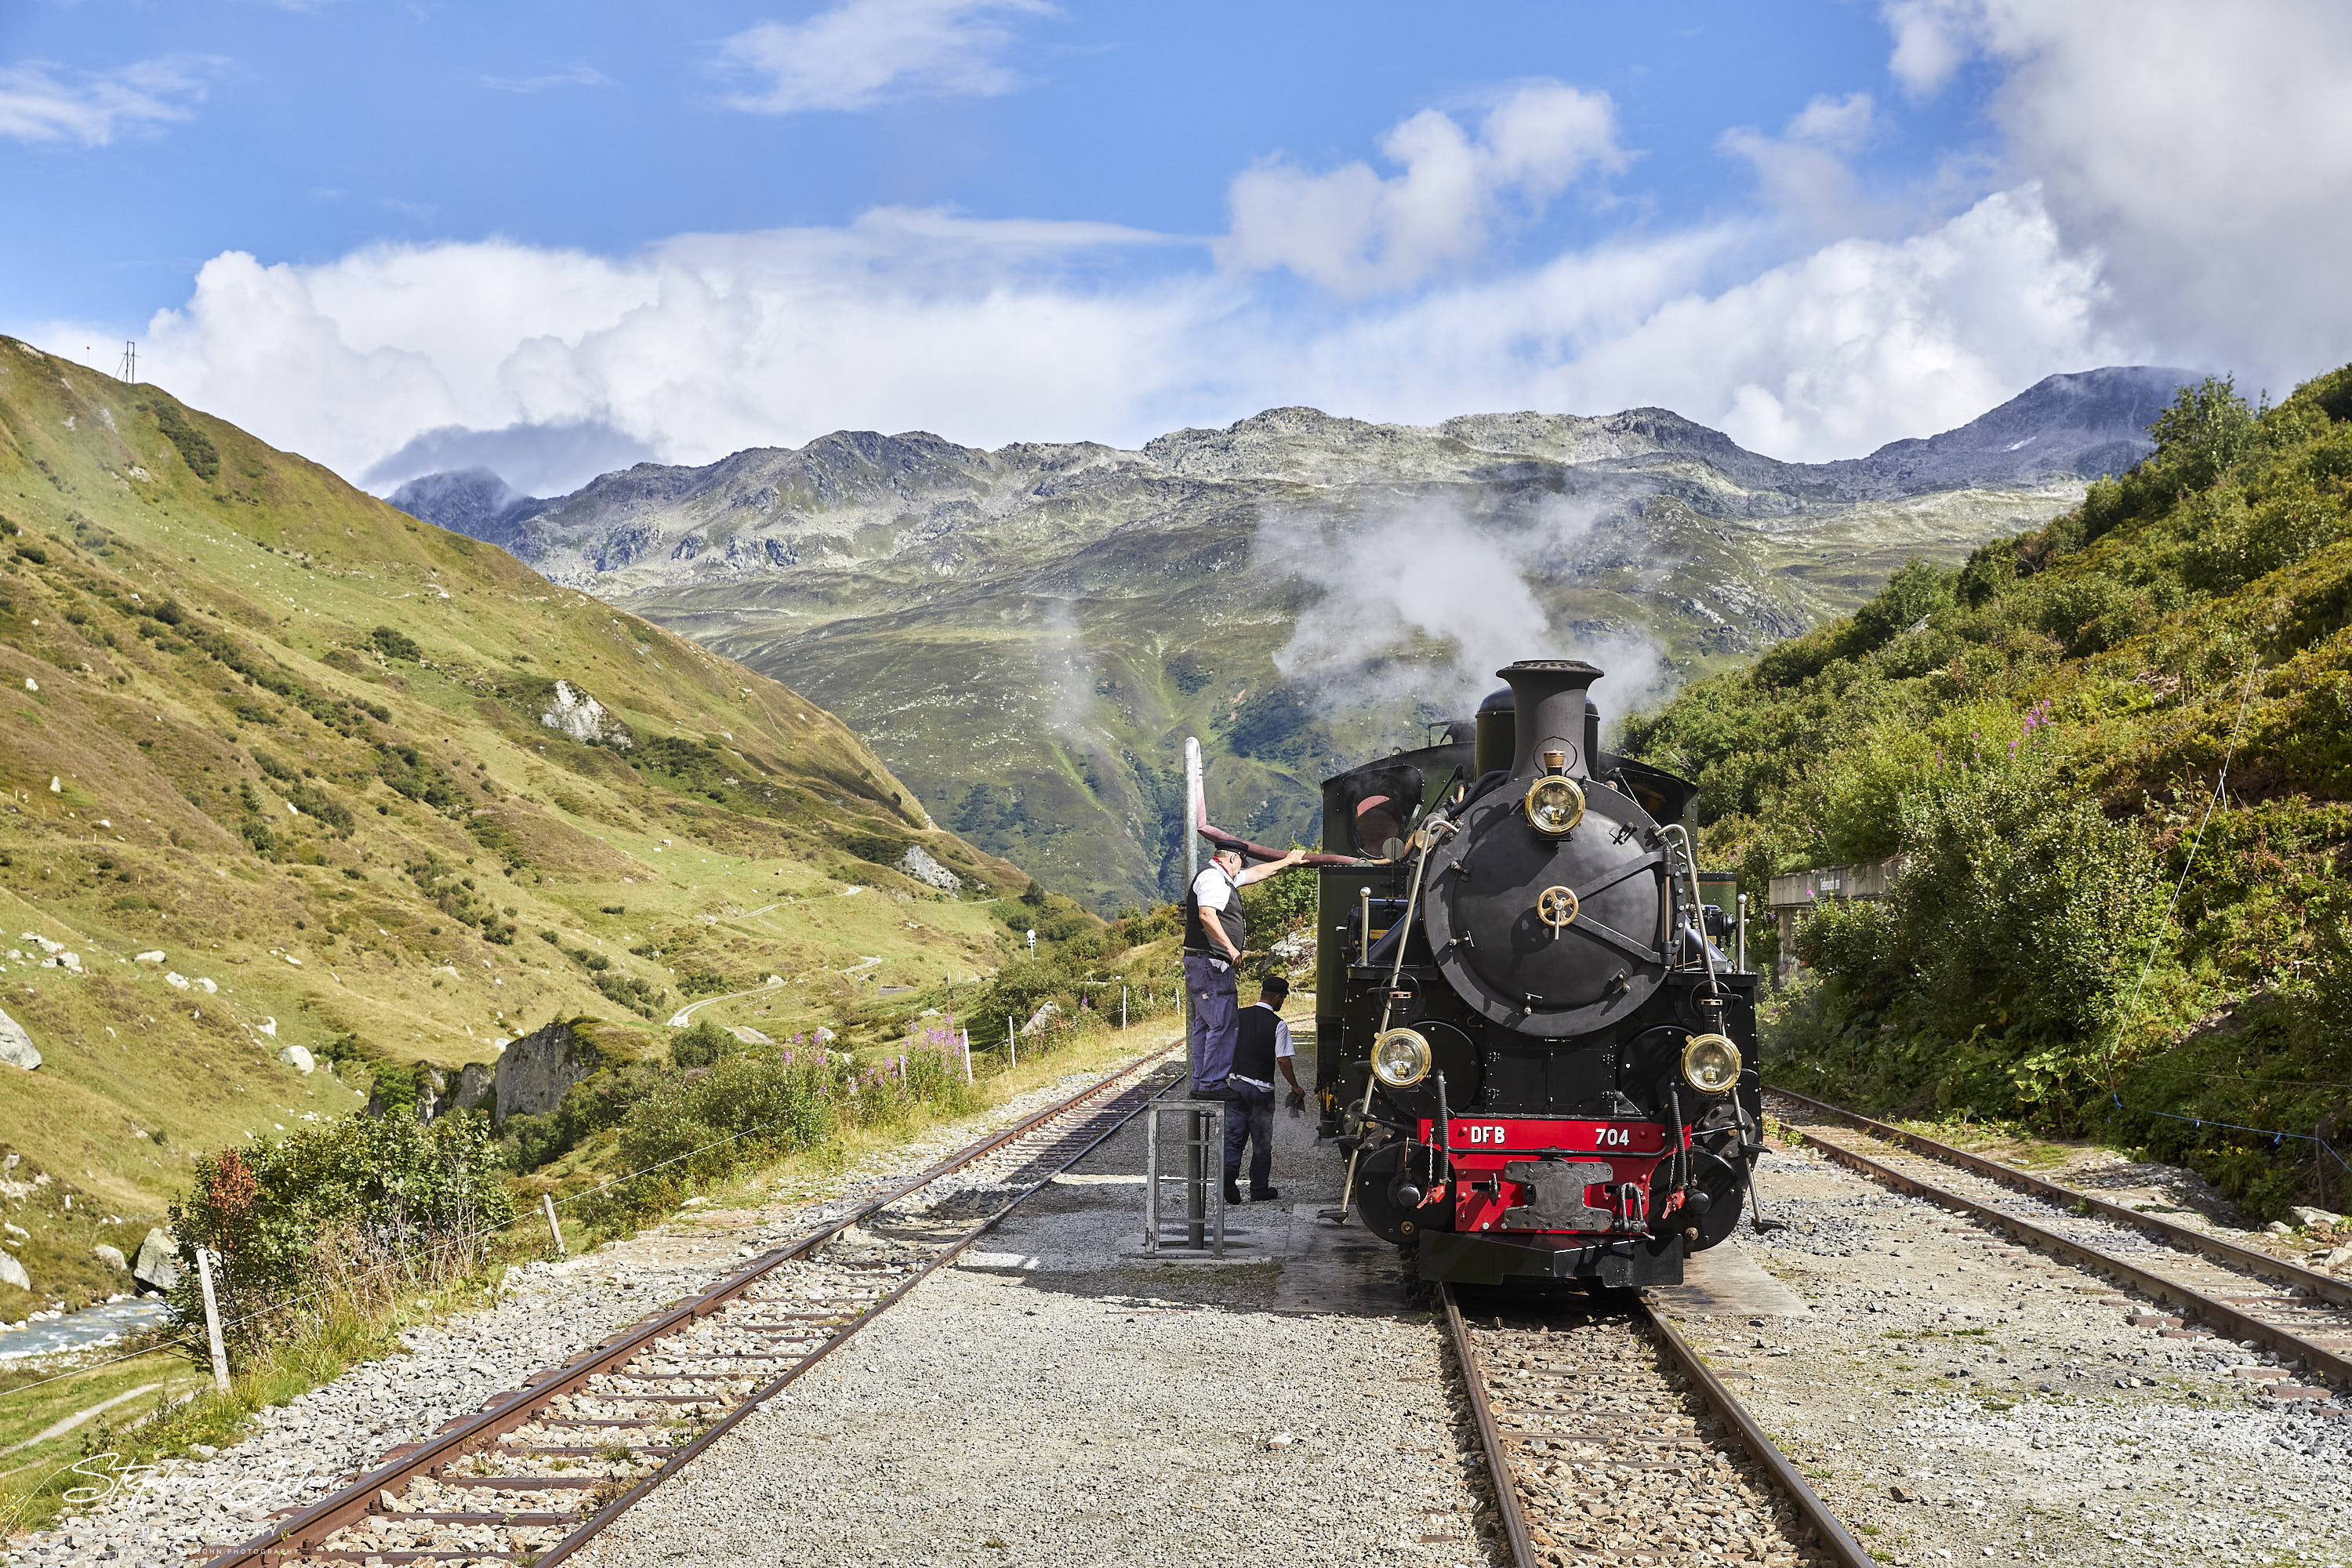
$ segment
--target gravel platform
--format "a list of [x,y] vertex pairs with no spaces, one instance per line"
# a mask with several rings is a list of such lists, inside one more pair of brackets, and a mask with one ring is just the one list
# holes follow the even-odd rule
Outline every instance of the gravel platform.
[[[1339,1161],[1312,1145],[1313,1122],[1277,1112],[1276,1203],[1234,1210],[1234,1247],[1225,1262],[1155,1260],[1140,1255],[1142,1130],[1136,1122],[785,1394],[764,1407],[591,1543],[583,1559],[603,1568],[691,1563],[1097,1564],[1500,1563],[1475,1444],[1439,1324],[1403,1294],[1392,1249],[1335,1253],[1345,1233],[1315,1225],[1313,1209],[1337,1202]],[[1329,1301],[1333,1258],[1351,1256],[1362,1287],[1332,1310],[1298,1307],[1281,1283],[1286,1268],[1317,1276],[1315,1299]]]

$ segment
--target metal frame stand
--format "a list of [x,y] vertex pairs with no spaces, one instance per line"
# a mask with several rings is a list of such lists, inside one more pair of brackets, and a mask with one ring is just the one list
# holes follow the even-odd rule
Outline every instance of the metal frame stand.
[[[1146,1112],[1146,1158],[1147,1220],[1144,1248],[1149,1255],[1224,1257],[1225,1209],[1223,1181],[1204,1182],[1199,1178],[1211,1168],[1222,1173],[1226,1104],[1221,1101],[1189,1100],[1153,1100]],[[1160,1204],[1162,1175],[1160,1124],[1164,1114],[1180,1112],[1185,1119],[1181,1143],[1185,1152],[1187,1203],[1184,1242],[1180,1245],[1163,1239]]]

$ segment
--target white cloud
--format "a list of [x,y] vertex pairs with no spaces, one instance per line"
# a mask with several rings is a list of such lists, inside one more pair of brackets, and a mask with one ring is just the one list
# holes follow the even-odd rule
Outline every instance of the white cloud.
[[1817,97],[1790,120],[1779,137],[1768,137],[1751,127],[1734,128],[1718,140],[1722,149],[1752,163],[1763,195],[1773,207],[1805,232],[1820,239],[1889,230],[1898,215],[1891,206],[1863,197],[1848,158],[1870,141],[1879,126],[1875,104],[1869,93],[1856,92],[1843,98]]
[[[930,212],[878,211],[846,227],[682,237],[623,258],[493,242],[375,247],[316,266],[270,265],[231,252],[204,267],[192,299],[140,332],[147,374],[179,395],[381,489],[429,468],[484,461],[556,490],[640,457],[703,463],[746,446],[799,443],[835,428],[929,429],[970,445],[1090,437],[1130,446],[1186,423],[1221,425],[1273,405],[1304,402],[1362,417],[1428,423],[1459,413],[1520,408],[1591,413],[1662,404],[1777,456],[1827,458],[1959,424],[2045,374],[2127,358],[2129,347],[2096,330],[2096,270],[2063,252],[2032,191],[2000,195],[1903,242],[1849,239],[1727,288],[1712,281],[1750,251],[1755,232],[1736,225],[1575,251],[1536,269],[1315,315],[1278,311],[1242,277],[1202,268],[1118,273],[1117,262],[1161,238],[1108,225],[980,222]],[[100,340],[63,325],[31,335],[66,347]]]
[[1383,155],[1403,172],[1385,178],[1361,161],[1319,174],[1276,158],[1235,178],[1229,193],[1232,233],[1218,252],[1226,265],[1245,270],[1287,268],[1341,297],[1358,297],[1408,286],[1478,256],[1505,197],[1513,195],[1536,212],[1589,170],[1620,170],[1626,161],[1616,142],[1614,104],[1609,96],[1548,80],[1519,86],[1488,110],[1475,140],[1452,117],[1433,109],[1415,114],[1389,130],[1379,142]]
[[1966,37],[1978,21],[1980,9],[1975,0],[1885,0],[1881,14],[1894,37],[1895,47],[1890,59],[1890,71],[1911,95],[1927,96],[1940,90],[1963,64],[1970,52]]
[[762,79],[757,89],[726,100],[735,109],[782,115],[814,110],[858,110],[900,96],[996,96],[1016,90],[1023,79],[1000,58],[1015,43],[1009,18],[1055,15],[1045,0],[844,0],[839,4],[799,23],[761,22],[725,40],[720,48],[726,64]]
[[64,72],[49,62],[27,61],[0,68],[0,135],[37,142],[77,142],[89,146],[105,146],[123,136],[150,132],[161,124],[187,120],[205,94],[207,80],[225,62],[210,56],[173,55],[134,63],[106,72]]
[[551,73],[517,78],[484,76],[478,79],[481,85],[494,89],[521,94],[530,94],[562,86],[583,86],[602,87],[614,85],[611,79],[587,64],[578,64]]
[[2035,179],[2067,248],[2099,258],[2115,317],[2146,332],[2171,360],[2231,366],[2275,390],[2352,358],[2352,313],[2344,307],[2343,260],[2352,242],[2352,9],[2332,0],[2075,0],[2059,6],[2030,0],[1901,0],[1884,8],[1895,42],[1891,68],[1912,92],[1939,91],[1972,58],[2001,73],[1990,107],[2012,179]]
[[[1073,276],[1092,258],[1158,238],[1107,224],[979,223],[934,213],[875,212],[846,228],[684,237],[620,259],[495,241],[373,247],[320,266],[266,265],[240,252],[207,262],[184,309],[159,313],[141,336],[150,379],[284,446],[384,488],[411,476],[380,465],[405,447],[423,461],[462,448],[454,430],[496,433],[519,468],[539,460],[552,482],[575,485],[594,473],[597,453],[703,462],[745,446],[803,440],[834,428],[929,425],[994,442],[1101,428],[1105,409],[1129,416],[1154,385],[1134,367],[1186,361],[1181,333],[1217,316],[1214,283],[1195,279],[1107,294]],[[529,459],[530,428],[544,427],[549,452]],[[615,432],[609,448],[583,439],[583,429]],[[37,334],[60,343],[78,328]]]

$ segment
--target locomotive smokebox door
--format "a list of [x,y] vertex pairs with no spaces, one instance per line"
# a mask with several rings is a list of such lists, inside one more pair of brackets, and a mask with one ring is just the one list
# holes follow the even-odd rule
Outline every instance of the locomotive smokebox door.
[[1498,672],[1515,692],[1515,748],[1509,777],[1480,796],[1464,814],[1464,829],[1431,851],[1426,872],[1425,926],[1439,967],[1465,1001],[1486,1018],[1520,1034],[1550,1039],[1601,1031],[1639,1010],[1659,986],[1667,969],[1668,855],[1650,816],[1624,795],[1591,779],[1586,738],[1586,689],[1602,672],[1579,660],[1518,662]]

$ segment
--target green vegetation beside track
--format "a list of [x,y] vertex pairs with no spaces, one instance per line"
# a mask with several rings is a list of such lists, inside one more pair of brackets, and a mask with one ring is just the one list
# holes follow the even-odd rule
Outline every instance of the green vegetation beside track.
[[[2352,366],[2307,384],[2276,407],[2252,408],[2224,382],[2186,391],[2156,425],[2157,453],[2044,527],[1982,546],[1957,572],[1915,562],[1856,614],[1773,648],[1746,669],[1701,682],[1628,725],[1627,750],[1696,779],[1706,858],[1734,865],[1759,912],[1773,873],[1903,855],[1907,864],[1885,902],[1830,904],[1798,931],[1801,978],[1772,1004],[1768,1077],[1880,1111],[1931,1115],[1955,1110],[2118,1142],[2199,1169],[2265,1218],[2295,1203],[2352,1206],[2352,1176],[2311,1139],[2352,1144]],[[2226,758],[2227,787],[2208,812]]]

